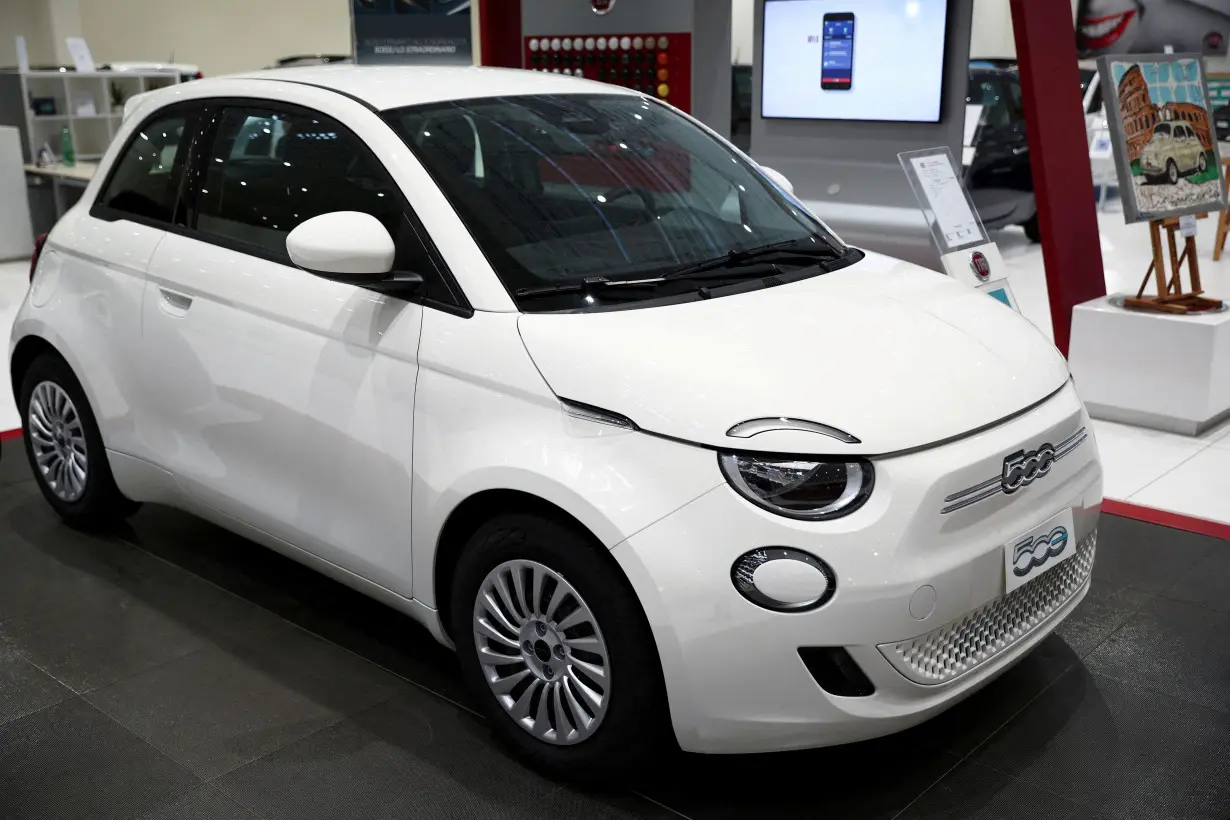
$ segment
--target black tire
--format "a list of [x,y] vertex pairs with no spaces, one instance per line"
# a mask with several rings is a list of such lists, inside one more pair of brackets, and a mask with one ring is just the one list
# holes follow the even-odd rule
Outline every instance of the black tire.
[[[93,529],[115,524],[133,515],[141,506],[124,497],[115,484],[98,427],[81,385],[66,362],[57,355],[46,353],[34,360],[23,377],[19,398],[24,446],[37,485],[58,516],[67,524],[76,528]],[[83,490],[77,498],[66,500],[57,494],[39,465],[35,450],[38,445],[31,433],[30,409],[35,390],[44,383],[55,385],[70,399],[84,437],[87,464]]]
[[1172,158],[1167,161],[1165,177],[1166,182],[1172,185],[1177,184],[1179,177],[1177,165]]
[[[570,781],[599,782],[641,770],[663,744],[673,745],[656,647],[644,614],[629,584],[591,538],[573,526],[530,514],[511,514],[498,517],[481,526],[465,546],[456,571],[451,592],[451,635],[456,645],[464,679],[498,737],[522,761],[552,777]],[[480,664],[473,623],[477,597],[489,573],[506,561],[531,560],[559,574],[576,590],[593,615],[607,646],[610,703],[592,735],[573,745],[554,745],[533,735],[514,720],[489,687]]]
[[1036,212],[1031,218],[1022,224],[1022,226],[1027,237],[1032,243],[1039,243],[1042,241],[1039,222]]

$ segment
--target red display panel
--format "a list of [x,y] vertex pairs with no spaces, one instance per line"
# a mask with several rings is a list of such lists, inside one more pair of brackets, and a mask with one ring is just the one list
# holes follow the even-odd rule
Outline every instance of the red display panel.
[[648,146],[653,159],[627,158],[628,152],[616,145],[610,146],[609,155],[605,156],[599,151],[594,155],[556,158],[550,161],[540,161],[539,172],[542,183],[570,184],[611,189],[626,187],[660,193],[672,193],[685,192],[691,190],[691,157],[674,146],[661,144]]
[[691,90],[692,45],[690,33],[643,33],[637,34],[617,34],[538,37],[530,36],[523,38],[524,67],[532,70],[580,76],[633,89],[664,100],[690,114]]

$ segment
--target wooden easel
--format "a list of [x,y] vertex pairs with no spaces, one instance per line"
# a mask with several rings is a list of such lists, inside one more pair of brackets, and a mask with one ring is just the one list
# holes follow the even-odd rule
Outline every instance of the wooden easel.
[[[1125,299],[1125,306],[1133,308],[1178,314],[1184,314],[1220,308],[1223,303],[1219,300],[1204,298],[1198,264],[1195,237],[1184,237],[1184,248],[1181,254],[1177,250],[1176,235],[1180,223],[1177,217],[1149,221],[1153,258],[1136,297]],[[1185,262],[1190,275],[1192,288],[1190,292],[1183,292],[1181,272]],[[1163,253],[1161,233],[1164,228],[1166,232],[1170,264],[1168,277],[1166,263]],[[1143,294],[1151,276],[1155,279],[1157,295]],[[1198,219],[1206,218],[1208,214],[1196,214]]]
[[[1220,213],[1214,244],[1213,255],[1214,261],[1219,261],[1224,250],[1228,234],[1230,234],[1230,207]],[[1230,204],[1230,158],[1222,160],[1223,176],[1223,197]]]

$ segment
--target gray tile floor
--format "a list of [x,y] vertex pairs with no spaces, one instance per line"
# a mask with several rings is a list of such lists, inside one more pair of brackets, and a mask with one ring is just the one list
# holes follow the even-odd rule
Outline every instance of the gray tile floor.
[[668,753],[643,780],[590,794],[542,779],[504,756],[468,703],[451,656],[411,621],[251,543],[169,509],[147,508],[117,537],[93,537],[66,530],[53,519],[30,479],[19,442],[9,441],[0,457],[0,818],[141,818],[211,820],[382,818],[744,818],[1093,818],[1230,819],[1230,543],[1121,519],[1104,517],[1092,592],[1071,619],[1012,671],[965,703],[911,732],[856,746],[781,755],[708,758]]

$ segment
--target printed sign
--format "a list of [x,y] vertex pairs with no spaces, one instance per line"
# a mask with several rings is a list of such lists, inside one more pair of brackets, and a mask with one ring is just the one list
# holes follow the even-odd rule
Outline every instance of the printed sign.
[[981,232],[958,179],[946,155],[935,155],[927,157],[916,157],[911,160],[926,199],[935,217],[943,237],[949,247],[958,247],[980,238]]
[[360,64],[378,65],[403,64],[473,65],[473,48],[471,34],[471,0],[351,0],[352,25],[355,61]]

